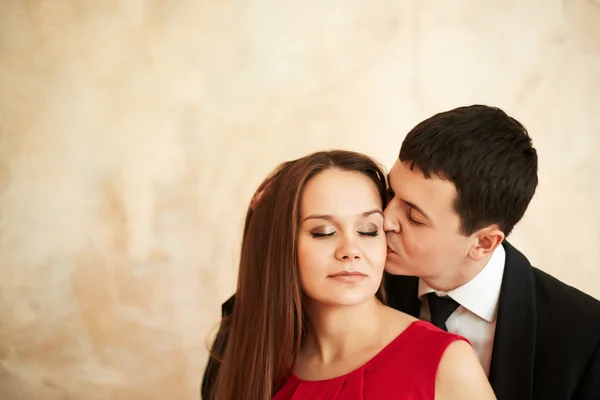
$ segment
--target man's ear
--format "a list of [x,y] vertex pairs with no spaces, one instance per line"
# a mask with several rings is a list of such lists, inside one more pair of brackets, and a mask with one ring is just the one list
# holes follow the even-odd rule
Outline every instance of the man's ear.
[[504,241],[505,235],[498,225],[494,224],[477,231],[474,235],[475,243],[471,248],[469,252],[469,257],[475,261],[479,261],[489,255]]

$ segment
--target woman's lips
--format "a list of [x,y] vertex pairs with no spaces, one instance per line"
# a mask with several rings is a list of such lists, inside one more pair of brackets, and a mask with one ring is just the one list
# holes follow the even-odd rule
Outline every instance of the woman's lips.
[[327,276],[330,278],[339,282],[346,283],[357,283],[362,281],[368,277],[367,275],[360,272],[352,272],[342,271],[335,274]]

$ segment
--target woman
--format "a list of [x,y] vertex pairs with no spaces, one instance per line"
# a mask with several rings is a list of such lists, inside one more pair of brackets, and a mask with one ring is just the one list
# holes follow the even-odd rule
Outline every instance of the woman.
[[316,153],[281,165],[259,188],[246,216],[233,318],[224,322],[228,327],[228,337],[214,389],[214,400],[361,399],[475,399],[482,400],[495,398],[475,354],[463,338],[437,329],[432,325],[385,306],[382,278],[387,250],[382,213],[386,197],[385,173],[373,160],[361,154],[341,150]]

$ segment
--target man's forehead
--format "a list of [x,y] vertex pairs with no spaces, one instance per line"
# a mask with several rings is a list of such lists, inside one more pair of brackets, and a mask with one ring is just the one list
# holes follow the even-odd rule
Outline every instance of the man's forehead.
[[413,178],[418,177],[424,178],[423,174],[416,168],[411,169],[409,165],[398,160],[397,160],[389,172],[387,176],[388,182],[391,185],[396,180],[402,179],[405,180],[409,178]]
[[425,208],[440,207],[453,209],[452,205],[456,197],[456,190],[454,185],[451,181],[443,179],[434,175],[427,179],[418,168],[411,169],[404,163],[397,161],[388,174],[388,183],[393,191],[404,201],[410,202]]

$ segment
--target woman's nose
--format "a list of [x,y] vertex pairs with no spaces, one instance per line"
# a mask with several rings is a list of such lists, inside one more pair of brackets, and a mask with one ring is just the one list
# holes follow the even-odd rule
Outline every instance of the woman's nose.
[[336,253],[337,258],[341,260],[359,260],[361,257],[361,252],[354,240],[350,239],[345,239],[343,243],[339,247]]

